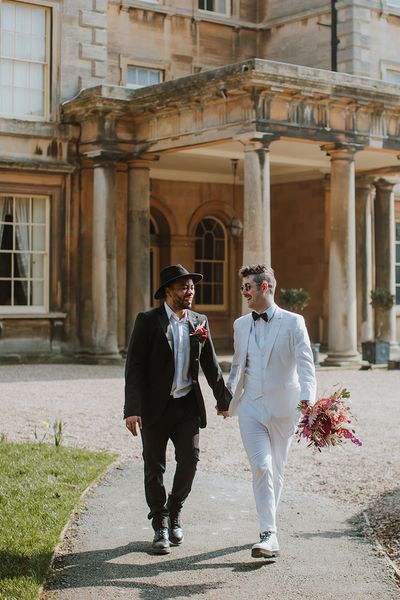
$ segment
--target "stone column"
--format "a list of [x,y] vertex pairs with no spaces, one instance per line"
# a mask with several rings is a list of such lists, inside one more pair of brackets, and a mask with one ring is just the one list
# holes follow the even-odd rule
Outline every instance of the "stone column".
[[270,218],[270,171],[269,142],[251,140],[244,143],[244,216],[243,239],[243,264],[256,264],[265,262],[271,266],[271,241]]
[[92,342],[95,353],[101,355],[109,357],[119,357],[117,327],[118,313],[117,274],[116,225],[116,181],[114,163],[106,160],[99,160],[94,164],[93,181],[93,214],[92,237],[92,304],[93,310],[92,333]]
[[151,160],[133,160],[128,163],[128,203],[127,248],[126,319],[126,345],[128,344],[130,335],[138,312],[149,309],[151,305],[150,296],[150,170]]
[[366,341],[372,340],[374,336],[373,327],[373,311],[370,301],[370,293],[373,287],[373,255],[372,232],[373,187],[373,177],[361,176],[356,178],[356,273],[357,295],[357,319],[358,341],[359,344]]
[[[394,296],[396,292],[395,277],[395,205],[393,189],[397,182],[392,180],[382,178],[375,182],[376,191],[375,206],[375,288],[387,288]],[[395,304],[391,310],[384,312],[380,318],[381,325],[381,339],[390,342],[391,350],[398,350],[398,345],[396,331],[396,321]]]
[[355,178],[354,157],[355,149],[349,146],[333,144],[323,147],[331,159],[330,229],[329,274],[329,315],[328,356],[324,364],[334,366],[348,365],[361,362],[361,358],[357,350],[356,278],[355,200]]

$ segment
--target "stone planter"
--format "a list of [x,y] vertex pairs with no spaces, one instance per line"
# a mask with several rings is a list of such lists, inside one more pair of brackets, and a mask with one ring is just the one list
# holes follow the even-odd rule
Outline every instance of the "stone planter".
[[385,341],[377,340],[373,341],[362,342],[362,359],[367,361],[373,364],[387,364],[389,360],[390,350],[390,346],[389,342]]

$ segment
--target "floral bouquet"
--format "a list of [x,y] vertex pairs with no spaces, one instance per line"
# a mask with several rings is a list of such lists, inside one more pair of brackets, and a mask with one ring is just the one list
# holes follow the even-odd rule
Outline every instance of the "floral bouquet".
[[316,449],[321,452],[321,448],[338,445],[347,439],[360,447],[363,443],[354,434],[354,429],[349,428],[351,415],[349,406],[345,403],[346,399],[350,398],[350,394],[345,388],[341,388],[326,398],[320,398],[312,407],[304,403],[300,403],[298,409],[302,415],[296,433],[299,442],[302,437],[309,441],[308,446]]

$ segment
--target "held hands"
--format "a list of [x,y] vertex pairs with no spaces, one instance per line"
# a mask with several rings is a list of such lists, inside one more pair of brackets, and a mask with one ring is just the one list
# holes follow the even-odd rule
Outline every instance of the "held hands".
[[225,419],[229,417],[229,411],[222,411],[218,410],[218,406],[216,405],[215,404],[215,408],[217,411],[217,415],[219,416],[223,416],[224,420]]
[[143,428],[142,427],[142,421],[140,416],[130,416],[126,418],[126,426],[128,429],[133,435],[133,436],[137,436],[138,434],[138,430]]

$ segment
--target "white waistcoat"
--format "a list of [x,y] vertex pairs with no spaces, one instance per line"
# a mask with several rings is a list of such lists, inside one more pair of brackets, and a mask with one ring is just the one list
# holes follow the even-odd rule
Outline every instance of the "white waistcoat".
[[[257,343],[255,337],[255,332],[253,327],[249,337],[245,370],[244,385],[245,394],[253,399],[261,397],[264,395],[263,391],[266,387],[266,364],[267,360],[265,348],[265,344],[260,348]],[[261,336],[261,340],[264,340],[263,336]]]

